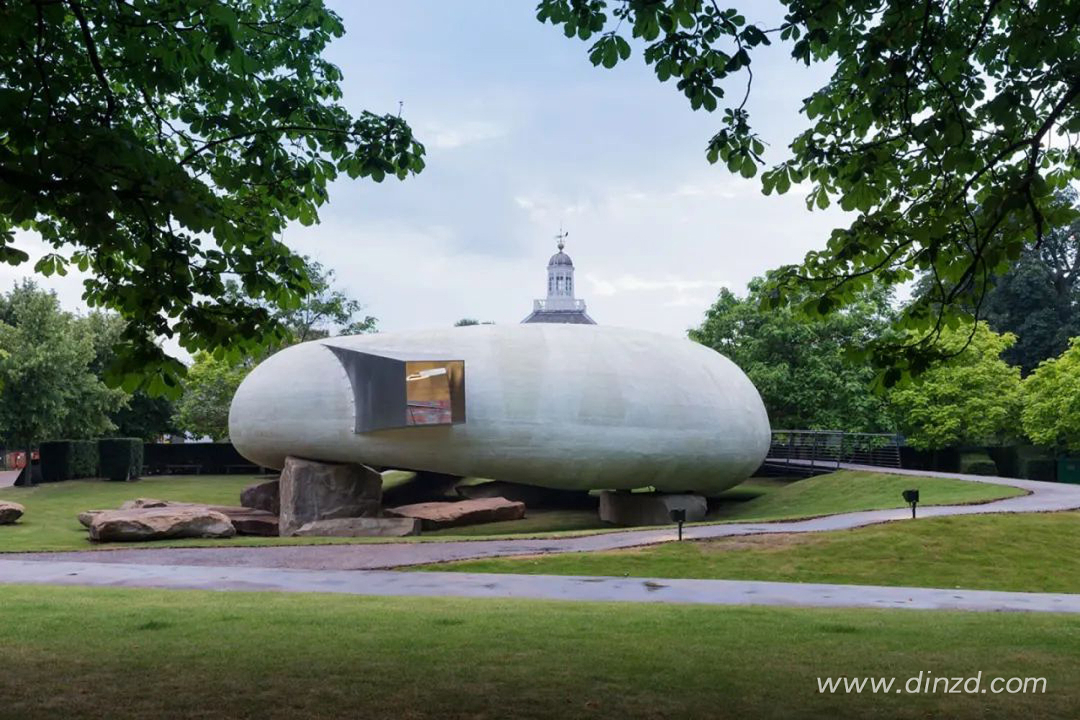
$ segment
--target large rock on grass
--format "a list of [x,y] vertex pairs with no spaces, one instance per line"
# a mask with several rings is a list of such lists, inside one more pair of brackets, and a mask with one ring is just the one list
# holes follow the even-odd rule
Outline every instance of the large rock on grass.
[[279,535],[279,518],[276,514],[262,510],[245,507],[227,507],[209,506],[208,509],[220,512],[228,518],[236,530],[237,534],[246,535],[275,537]]
[[342,518],[309,522],[294,531],[293,536],[330,537],[399,537],[420,535],[421,521],[414,518],[369,518]]
[[[143,498],[122,503],[120,510],[133,512],[143,510],[166,508],[200,508],[220,513],[226,516],[233,525],[238,535],[277,536],[279,532],[279,520],[276,514],[261,510],[240,506],[221,506]],[[89,529],[95,517],[103,512],[116,512],[114,511],[91,510],[80,513],[77,520]]]
[[354,464],[334,464],[287,457],[280,478],[280,535],[288,536],[307,523],[326,519],[379,516],[381,508],[382,476],[370,467]]
[[191,538],[227,538],[236,535],[236,530],[226,515],[200,506],[171,506],[157,508],[126,510],[104,511],[94,516],[89,527],[89,539],[100,542],[115,542]]
[[280,514],[280,480],[271,480],[250,485],[242,489],[240,497],[240,504],[245,507],[265,511],[276,515]]
[[79,523],[86,528],[89,528],[94,518],[103,512],[113,512],[108,510],[87,510],[79,513],[77,517]]
[[628,526],[663,525],[674,524],[670,514],[674,510],[686,510],[685,522],[696,522],[704,520],[707,512],[707,501],[703,496],[694,494],[678,494],[638,493],[605,491],[600,494],[600,521],[616,525]]
[[6,501],[0,501],[0,525],[12,524],[19,520],[25,512],[25,507],[18,503]]
[[386,514],[395,517],[415,518],[421,521],[423,530],[434,530],[451,527],[521,519],[525,516],[526,507],[524,503],[505,499],[500,497],[450,502],[430,502],[402,506],[386,510]]

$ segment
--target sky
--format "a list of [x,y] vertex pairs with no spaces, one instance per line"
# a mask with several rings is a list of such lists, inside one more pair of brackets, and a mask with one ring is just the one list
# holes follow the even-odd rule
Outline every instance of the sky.
[[[587,57],[588,45],[536,20],[534,0],[329,0],[342,17],[348,34],[331,45],[326,55],[344,71],[344,103],[350,111],[397,112],[398,106],[427,150],[425,171],[402,182],[340,179],[333,184],[318,226],[287,228],[284,243],[335,270],[338,286],[365,304],[364,313],[377,316],[382,332],[447,326],[464,316],[504,324],[520,322],[546,292],[546,265],[561,225],[576,268],[576,291],[597,323],[682,335],[698,323],[722,286],[741,294],[751,278],[823,246],[830,230],[846,222],[840,210],[808,211],[799,188],[782,197],[761,195],[759,178],[745,180],[705,161],[705,145],[720,125],[719,113],[694,112],[672,82],[661,84],[639,55],[611,70],[593,67]],[[827,80],[827,68],[800,66],[779,45],[754,53],[754,88],[747,106],[772,163],[787,158],[787,145],[807,122],[798,112],[803,98]],[[81,308],[81,279],[71,276],[38,280],[57,291],[65,308]],[[775,22],[778,15],[771,2],[744,0],[748,21]],[[0,287],[32,272],[28,264],[0,270]],[[36,257],[43,250],[33,237],[21,235],[20,246]],[[730,97],[742,97],[743,77],[730,84]]]

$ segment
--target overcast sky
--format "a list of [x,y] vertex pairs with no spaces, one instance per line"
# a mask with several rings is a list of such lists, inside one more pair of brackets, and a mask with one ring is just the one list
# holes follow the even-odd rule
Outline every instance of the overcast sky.
[[[806,251],[822,246],[831,228],[844,222],[839,212],[808,212],[799,190],[781,198],[761,195],[759,178],[744,180],[706,162],[703,148],[720,124],[720,117],[693,111],[672,83],[660,84],[638,56],[610,71],[591,66],[586,45],[536,21],[534,0],[395,0],[330,0],[344,20],[348,34],[329,48],[329,56],[344,72],[345,103],[351,111],[397,112],[398,102],[427,150],[426,171],[403,182],[337,181],[318,226],[289,228],[283,240],[338,272],[338,284],[365,304],[384,332],[448,325],[465,316],[503,323],[518,323],[546,291],[546,267],[560,224],[569,234],[566,248],[576,264],[577,290],[596,322],[680,334],[697,324],[722,285],[741,293],[749,279],[779,264],[799,261]],[[800,67],[778,46],[754,55],[755,86],[748,107],[773,161],[786,157],[786,146],[806,121],[798,113],[802,98],[826,79],[825,69]],[[81,307],[78,278],[41,280],[58,291],[66,308]],[[0,270],[3,285],[31,271],[28,265]],[[747,1],[749,21],[776,21],[775,17],[754,15],[765,3]],[[41,247],[23,235],[21,246],[36,255]],[[733,96],[741,92],[742,77],[730,87]]]

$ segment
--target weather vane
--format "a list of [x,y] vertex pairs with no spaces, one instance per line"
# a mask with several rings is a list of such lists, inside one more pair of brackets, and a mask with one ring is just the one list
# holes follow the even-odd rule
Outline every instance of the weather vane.
[[569,233],[563,231],[561,223],[560,224],[559,233],[555,236],[557,240],[557,246],[560,251],[564,249],[565,243],[565,239]]

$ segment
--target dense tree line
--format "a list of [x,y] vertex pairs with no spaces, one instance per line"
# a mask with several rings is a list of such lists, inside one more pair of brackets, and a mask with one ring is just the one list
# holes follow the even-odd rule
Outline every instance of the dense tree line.
[[178,399],[110,387],[105,380],[118,358],[118,349],[129,323],[116,313],[96,311],[81,315],[62,310],[56,296],[27,280],[0,297],[0,440],[11,449],[26,449],[44,440],[67,438],[74,439],[116,435],[154,440],[175,433],[221,440],[228,439],[227,416],[232,397],[243,378],[258,361],[285,345],[341,334],[374,332],[377,320],[372,316],[361,316],[362,305],[334,285],[334,273],[305,258],[305,269],[315,291],[295,307],[277,311],[277,322],[285,329],[282,342],[255,355],[198,351],[184,376]]
[[[690,337],[727,355],[747,372],[761,393],[774,428],[901,432],[916,448],[933,449],[966,445],[1001,445],[1027,440],[1049,448],[1080,450],[1080,221],[1049,229],[1043,244],[1025,251],[987,291],[983,307],[969,309],[982,319],[972,326],[956,321],[943,325],[938,342],[942,353],[915,377],[887,387],[878,371],[866,363],[858,349],[896,332],[893,320],[905,307],[892,302],[891,293],[881,285],[870,286],[840,310],[813,320],[787,306],[773,309],[768,302],[769,284],[762,280],[753,281],[742,299],[724,289]],[[921,302],[936,291],[934,279],[926,276],[916,283],[909,304]],[[1078,201],[1075,192],[1066,191],[1058,197],[1071,205]]]

